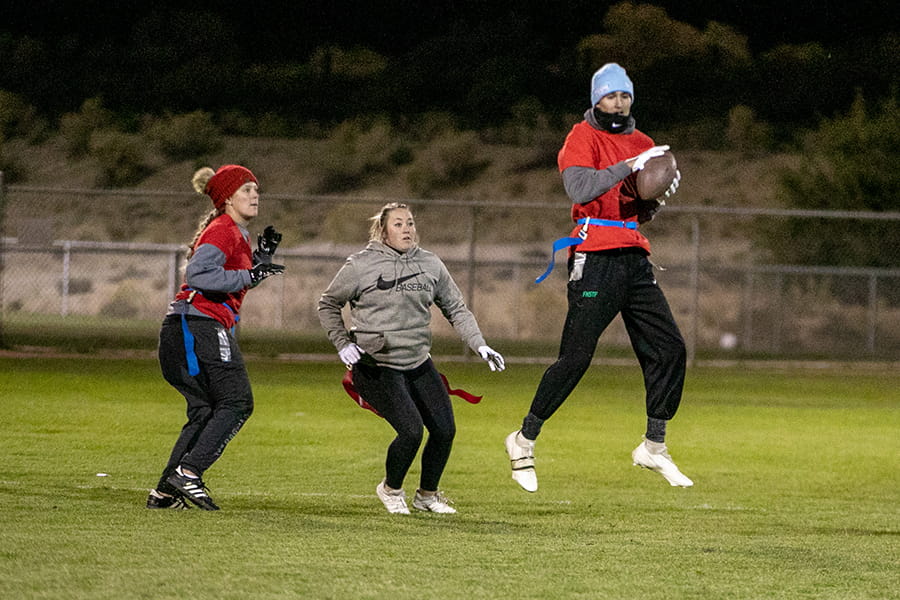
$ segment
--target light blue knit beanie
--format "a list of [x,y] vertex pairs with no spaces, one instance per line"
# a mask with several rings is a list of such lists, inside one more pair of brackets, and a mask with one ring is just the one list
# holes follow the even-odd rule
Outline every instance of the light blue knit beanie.
[[594,73],[591,82],[591,105],[594,106],[605,96],[613,92],[620,91],[629,93],[633,100],[634,96],[633,84],[626,73],[625,69],[616,63],[607,63]]

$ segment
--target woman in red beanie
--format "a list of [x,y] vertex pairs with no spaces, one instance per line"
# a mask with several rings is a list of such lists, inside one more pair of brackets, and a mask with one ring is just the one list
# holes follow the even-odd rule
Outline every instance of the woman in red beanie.
[[253,397],[245,365],[233,331],[245,293],[271,275],[283,272],[284,266],[272,264],[272,256],[282,236],[270,225],[258,239],[258,250],[251,252],[248,223],[257,216],[259,201],[258,181],[251,171],[239,165],[224,165],[215,172],[206,166],[195,173],[192,182],[196,192],[208,195],[215,207],[201,222],[188,251],[184,282],[170,305],[160,331],[159,360],[164,378],[186,398],[188,421],[183,427],[156,488],[150,491],[147,508],[187,508],[184,499],[205,510],[220,509],[209,496],[202,475],[221,455],[229,441],[237,434],[253,410]]

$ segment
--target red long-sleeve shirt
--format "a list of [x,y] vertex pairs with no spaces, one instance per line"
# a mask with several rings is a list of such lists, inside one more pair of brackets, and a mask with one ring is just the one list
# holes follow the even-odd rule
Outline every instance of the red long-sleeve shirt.
[[189,300],[194,309],[217,320],[229,329],[237,320],[242,302],[249,284],[248,270],[252,267],[252,252],[248,241],[241,229],[226,213],[215,218],[202,233],[195,245],[195,252],[186,268],[185,280],[175,298],[176,303],[181,300]]
[[[627,159],[632,158],[654,146],[653,139],[636,129],[630,133],[614,134],[594,128],[585,120],[572,127],[558,156],[558,164],[560,173],[572,166],[602,170]],[[637,221],[635,175],[630,175],[605,193],[585,204],[572,204],[572,221],[587,217],[619,221]],[[627,247],[640,247],[650,253],[650,244],[646,237],[636,230],[616,227],[590,226],[584,242],[573,248],[577,251],[596,251]],[[571,235],[576,237],[582,226],[576,224]]]

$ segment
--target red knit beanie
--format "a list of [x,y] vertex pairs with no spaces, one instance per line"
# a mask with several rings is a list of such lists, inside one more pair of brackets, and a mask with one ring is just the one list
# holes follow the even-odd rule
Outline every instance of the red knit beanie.
[[216,209],[221,209],[227,199],[231,197],[240,187],[249,182],[259,183],[257,179],[250,170],[242,166],[236,165],[222,165],[208,181],[205,187],[205,193],[210,196]]

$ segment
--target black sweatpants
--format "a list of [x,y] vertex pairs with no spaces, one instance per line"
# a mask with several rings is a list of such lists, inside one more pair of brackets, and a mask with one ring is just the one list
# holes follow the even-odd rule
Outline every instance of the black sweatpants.
[[[642,369],[646,393],[646,411],[648,417],[669,420],[675,415],[681,400],[686,368],[686,352],[684,343],[668,304],[654,277],[652,264],[642,250],[634,248],[587,253],[581,279],[568,282],[568,312],[562,334],[558,360],[545,371],[532,403],[530,413],[545,421],[559,408],[574,389],[590,365],[600,336],[617,314],[621,314],[633,348]],[[570,257],[569,266],[570,274],[573,262]]]
[[419,488],[429,491],[436,491],[441,477],[448,460],[456,430],[452,405],[447,391],[430,357],[425,363],[412,370],[404,371],[360,363],[354,365],[352,374],[354,386],[362,398],[376,409],[394,429],[398,435],[389,446],[386,461],[386,484],[391,488],[400,489],[423,439],[423,426],[430,433],[422,454],[422,469]]
[[194,348],[200,371],[195,377],[189,374],[181,319],[181,315],[168,315],[161,326],[158,352],[161,369],[165,380],[181,393],[187,402],[187,422],[183,427],[161,477],[158,489],[171,493],[171,487],[164,481],[181,464],[200,476],[221,456],[229,441],[235,436],[252,413],[253,399],[250,383],[241,352],[232,333],[214,319],[186,316],[189,329],[194,338]]

